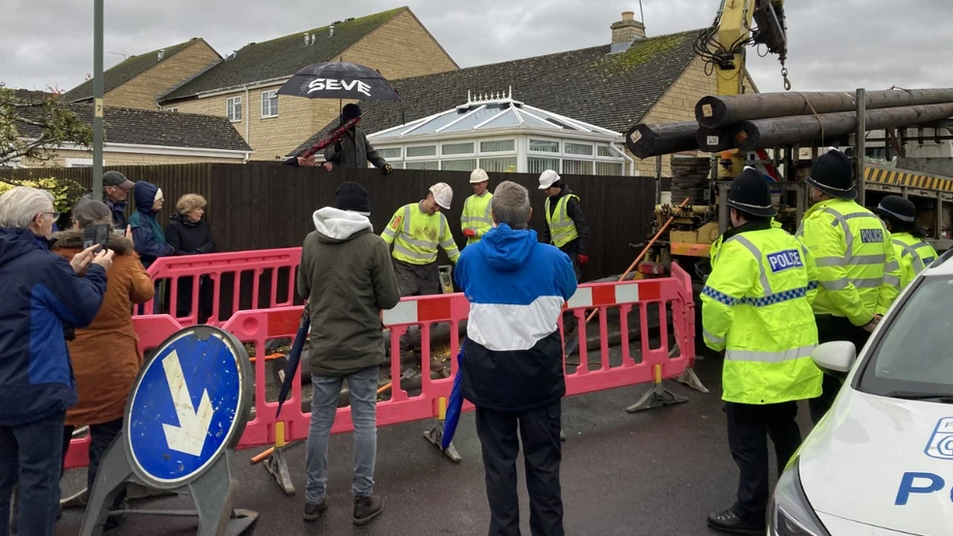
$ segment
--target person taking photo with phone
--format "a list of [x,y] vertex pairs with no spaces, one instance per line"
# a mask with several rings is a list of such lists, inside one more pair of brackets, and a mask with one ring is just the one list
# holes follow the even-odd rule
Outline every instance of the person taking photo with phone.
[[[121,432],[126,401],[142,364],[138,340],[132,320],[132,306],[150,301],[154,295],[153,283],[140,262],[128,230],[125,235],[113,232],[110,209],[104,202],[82,199],[72,210],[73,228],[55,235],[53,251],[69,260],[82,252],[85,231],[98,226],[106,226],[109,232],[105,247],[114,254],[112,266],[107,270],[107,284],[102,306],[92,323],[87,327],[75,330],[75,339],[67,343],[72,361],[78,395],[78,404],[67,411],[62,443],[62,459],[64,462],[73,430],[88,425],[91,437],[86,489],[91,490],[102,458],[107,448]],[[111,517],[106,523],[106,531],[119,525],[121,521]],[[125,493],[120,493],[113,506],[116,510],[121,506]]]
[[0,437],[0,534],[10,533],[10,500],[13,487],[18,481],[20,486],[18,517],[15,521],[18,534],[48,536],[53,534],[60,496],[61,456],[66,411],[78,401],[66,340],[73,329],[86,327],[93,322],[102,304],[106,288],[106,272],[112,265],[113,252],[109,251],[94,253],[95,247],[78,252],[71,261],[50,252],[51,227],[59,215],[54,208],[52,195],[48,191],[19,186],[0,196],[0,314]]

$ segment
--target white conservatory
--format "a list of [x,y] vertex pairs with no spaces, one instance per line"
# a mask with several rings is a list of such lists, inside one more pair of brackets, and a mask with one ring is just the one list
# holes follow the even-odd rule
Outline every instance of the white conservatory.
[[437,170],[470,171],[479,167],[491,172],[540,173],[548,168],[564,174],[601,175],[634,175],[634,161],[625,153],[621,134],[544,110],[513,100],[511,89],[508,94],[486,95],[474,98],[468,94],[468,103],[446,111],[368,135],[368,141],[395,168]]

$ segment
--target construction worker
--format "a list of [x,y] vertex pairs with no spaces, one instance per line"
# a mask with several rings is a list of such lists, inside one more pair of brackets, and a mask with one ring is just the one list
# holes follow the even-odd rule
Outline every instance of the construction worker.
[[588,252],[589,228],[581,208],[578,196],[571,192],[569,188],[563,184],[559,175],[554,170],[546,170],[539,176],[539,189],[545,191],[547,198],[544,204],[545,210],[544,214],[547,224],[543,229],[541,235],[543,243],[551,243],[567,254],[571,258],[578,283],[581,278],[581,268],[589,262]]
[[[843,152],[833,149],[818,158],[806,182],[810,187],[810,199],[814,204],[805,215],[797,235],[814,257],[818,269],[819,293],[813,304],[820,342],[846,340],[854,343],[858,352],[862,349],[871,333],[899,293],[900,269],[894,254],[891,237],[883,222],[871,211],[856,203],[857,191],[853,183],[853,164]],[[822,396],[810,401],[811,419],[816,424],[830,408],[843,382],[837,377],[825,373]]]
[[461,217],[461,227],[464,235],[467,239],[467,247],[480,241],[485,233],[494,227],[491,215],[491,200],[493,196],[488,190],[488,176],[485,170],[478,168],[472,171],[470,181],[474,194],[466,198]]
[[892,237],[894,253],[899,263],[901,272],[900,281],[900,289],[905,288],[914,278],[938,257],[937,251],[926,241],[922,232],[915,222],[916,218],[916,208],[912,201],[899,196],[891,195],[885,197],[874,211],[880,215]]
[[415,203],[408,204],[398,209],[381,235],[385,242],[394,246],[392,256],[401,296],[428,295],[441,293],[438,270],[436,266],[438,245],[446,252],[451,262],[455,264],[460,254],[452,236],[446,217],[440,211],[450,209],[453,192],[449,185],[441,182],[431,186],[425,199]]
[[732,183],[727,200],[733,228],[724,234],[717,260],[701,294],[703,335],[706,345],[717,351],[725,350],[722,397],[727,420],[729,447],[740,472],[737,500],[730,509],[708,515],[708,525],[716,530],[744,534],[764,534],[769,496],[769,461],[767,437],[774,442],[779,476],[802,440],[796,419],[798,402],[821,394],[822,374],[809,357],[819,340],[810,301],[817,295],[817,270],[807,248],[787,232],[771,225],[776,209],[772,206],[769,188],[759,172],[746,168]]

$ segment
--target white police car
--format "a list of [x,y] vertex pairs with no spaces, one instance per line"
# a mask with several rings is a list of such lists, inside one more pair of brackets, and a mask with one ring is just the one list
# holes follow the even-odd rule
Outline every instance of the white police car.
[[882,321],[856,362],[854,345],[842,341],[820,345],[812,357],[822,369],[849,374],[830,411],[806,439],[781,476],[769,508],[769,536],[876,536],[903,535],[932,536],[953,535],[953,260],[953,250],[944,255],[908,286]]

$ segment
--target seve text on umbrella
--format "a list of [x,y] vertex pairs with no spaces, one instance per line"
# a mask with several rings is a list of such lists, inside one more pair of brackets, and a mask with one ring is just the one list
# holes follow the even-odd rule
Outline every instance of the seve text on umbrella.
[[318,91],[323,91],[325,90],[332,91],[344,89],[345,90],[353,90],[356,85],[357,91],[371,97],[370,90],[372,87],[360,80],[350,80],[352,81],[334,79],[316,78],[309,83],[309,89],[308,94]]

